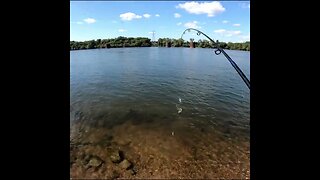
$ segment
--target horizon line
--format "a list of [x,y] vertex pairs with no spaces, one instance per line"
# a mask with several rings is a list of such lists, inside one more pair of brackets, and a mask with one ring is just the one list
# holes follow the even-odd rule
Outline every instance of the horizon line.
[[[101,40],[108,39],[114,39],[119,37],[132,38],[147,38],[151,40],[152,40],[151,38],[147,37],[138,36],[134,37],[130,36],[116,36],[118,37],[108,38],[99,38],[95,39],[83,40],[71,40],[71,39],[68,41],[72,42],[70,41],[81,42],[90,41],[94,40],[95,41],[99,39]],[[219,39],[215,39],[218,40],[220,42],[226,42],[237,43],[241,43],[250,42],[250,40],[246,41],[239,42],[229,41],[220,41]],[[163,39],[167,38],[172,39],[182,39],[180,38],[174,38],[164,37],[160,37]],[[198,39],[201,40],[209,40],[206,38],[202,38],[204,39]],[[159,38],[155,41],[157,41],[161,38]]]

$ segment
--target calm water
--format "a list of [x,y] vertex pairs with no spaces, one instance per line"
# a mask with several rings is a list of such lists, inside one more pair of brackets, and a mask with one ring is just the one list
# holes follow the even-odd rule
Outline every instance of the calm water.
[[[218,56],[213,53],[211,49],[168,48],[122,48],[120,49],[104,49],[73,51],[70,52],[70,59],[71,102],[72,110],[79,110],[93,117],[98,116],[107,111],[116,111],[120,113],[128,111],[129,108],[140,110],[147,113],[154,113],[165,114],[169,116],[177,116],[176,104],[183,109],[181,116],[200,119],[207,125],[218,124],[231,121],[235,125],[245,128],[249,128],[249,112],[250,108],[249,97],[249,90],[231,65],[222,54]],[[250,79],[250,53],[241,51],[226,51]],[[178,101],[181,97],[181,103]]]
[[[215,55],[212,49],[166,48],[123,48],[70,51],[70,85],[71,89],[70,120],[71,125],[80,122],[91,129],[103,128],[110,129],[118,127],[130,120],[136,125],[145,124],[149,128],[163,127],[173,131],[181,132],[181,138],[190,136],[190,129],[199,129],[199,133],[204,131],[208,133],[212,132],[233,140],[249,141],[250,125],[250,91],[235,70],[223,55]],[[250,52],[227,50],[229,55],[238,65],[250,80]],[[182,114],[177,114],[177,108],[182,108]],[[178,125],[169,125],[173,122],[179,122]],[[209,141],[203,146],[208,146]]]

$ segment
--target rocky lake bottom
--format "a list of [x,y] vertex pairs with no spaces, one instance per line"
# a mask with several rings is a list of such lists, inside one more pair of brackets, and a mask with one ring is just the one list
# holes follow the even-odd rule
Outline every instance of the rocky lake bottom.
[[[89,118],[83,113],[78,111],[72,114],[75,120],[70,123],[70,175],[72,179],[83,178],[91,178],[116,179],[114,178],[137,179],[151,178],[155,179],[166,178],[213,179],[217,178],[228,179],[250,179],[250,133],[248,129],[235,128],[234,124],[222,125],[217,124],[211,126],[200,123],[193,118],[189,118],[181,116],[172,117],[162,116],[155,114],[146,114],[136,110],[128,109],[121,118],[115,118],[108,112],[93,120]],[[110,118],[116,120],[110,121]]]

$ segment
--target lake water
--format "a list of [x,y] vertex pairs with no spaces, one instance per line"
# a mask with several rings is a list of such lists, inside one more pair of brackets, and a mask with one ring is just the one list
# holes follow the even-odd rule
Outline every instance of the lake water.
[[[71,177],[108,178],[115,174],[120,177],[127,178],[249,178],[250,169],[250,91],[235,70],[223,55],[215,55],[212,49],[191,48],[163,48],[151,47],[149,48],[119,48],[70,51],[70,122],[71,142],[77,144],[70,153],[79,160],[71,163]],[[132,162],[135,171],[134,176],[108,160],[110,149],[117,149],[124,153],[125,158]],[[250,80],[250,52],[226,50],[227,54],[234,60]],[[78,157],[84,153],[99,156],[105,163],[97,169],[84,168]]]

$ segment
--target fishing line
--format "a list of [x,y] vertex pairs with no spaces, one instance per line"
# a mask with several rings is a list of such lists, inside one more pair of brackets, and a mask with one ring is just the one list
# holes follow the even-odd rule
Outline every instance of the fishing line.
[[190,30],[192,30],[197,31],[197,35],[200,36],[201,34],[208,38],[213,44],[217,49],[213,52],[217,55],[223,53],[223,54],[231,64],[240,76],[250,90],[250,81],[248,79],[238,66],[226,52],[219,46],[218,41],[216,42],[213,40],[208,36],[204,33],[196,29],[192,28],[188,28],[182,33],[181,38],[182,40],[182,37],[185,33],[186,31],[190,32]]

